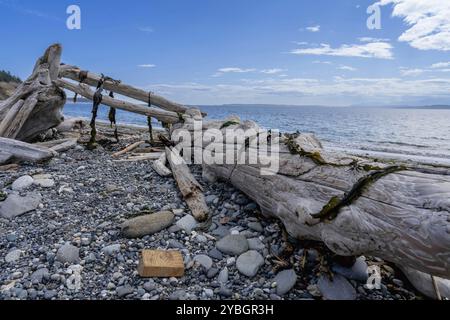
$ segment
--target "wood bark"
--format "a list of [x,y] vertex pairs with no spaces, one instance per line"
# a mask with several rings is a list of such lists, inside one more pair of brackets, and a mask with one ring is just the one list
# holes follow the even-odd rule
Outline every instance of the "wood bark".
[[58,77],[62,49],[60,45],[56,44],[49,47],[41,58],[36,62],[32,75],[17,88],[13,95],[6,100],[0,103],[0,137],[15,139],[28,142],[32,141],[40,134],[60,124],[64,119],[61,112],[66,100],[66,94],[51,82]]
[[[118,109],[124,110],[130,112],[152,117],[160,121],[171,124],[176,123],[180,121],[180,116],[176,113],[171,111],[167,111],[156,108],[143,106],[120,100],[112,98],[106,95],[103,95],[102,104],[108,106]],[[77,84],[72,83],[68,81],[62,79],[58,79],[53,82],[58,86],[58,87],[69,90],[82,96],[88,99],[93,100],[94,96],[94,92],[88,85],[83,83]]]

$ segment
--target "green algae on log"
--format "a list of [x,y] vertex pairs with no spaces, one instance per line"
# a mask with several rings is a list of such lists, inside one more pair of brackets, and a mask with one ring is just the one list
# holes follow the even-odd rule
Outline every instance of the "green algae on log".
[[353,187],[349,192],[344,195],[343,200],[336,196],[331,198],[331,199],[323,208],[319,213],[312,215],[313,218],[320,219],[322,222],[326,220],[330,221],[335,219],[339,213],[340,209],[347,206],[351,205],[354,201],[361,197],[364,191],[371,185],[380,179],[385,176],[396,172],[408,170],[405,166],[392,166],[387,168],[377,171],[371,173],[367,176],[360,179]]

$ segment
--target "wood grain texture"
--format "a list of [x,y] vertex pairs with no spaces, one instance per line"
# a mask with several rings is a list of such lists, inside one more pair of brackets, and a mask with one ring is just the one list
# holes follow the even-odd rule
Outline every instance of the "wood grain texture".
[[183,277],[185,272],[184,261],[182,256],[180,252],[176,251],[143,250],[140,261],[138,267],[138,272],[140,276],[145,278],[158,277],[162,278],[177,277]]

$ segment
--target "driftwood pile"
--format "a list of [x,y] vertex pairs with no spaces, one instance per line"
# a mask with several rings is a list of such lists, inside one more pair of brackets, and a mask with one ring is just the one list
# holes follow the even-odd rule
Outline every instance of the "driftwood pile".
[[[280,145],[280,170],[272,175],[261,175],[261,165],[241,164],[219,164],[203,165],[204,174],[212,183],[216,178],[228,181],[260,205],[264,216],[280,218],[289,234],[295,238],[323,241],[330,250],[341,256],[373,255],[397,264],[416,288],[431,297],[450,296],[450,265],[450,169],[441,167],[431,167],[401,163],[394,164],[367,158],[362,158],[329,152],[312,135],[298,134],[282,134],[274,138]],[[39,59],[32,76],[19,87],[14,95],[0,105],[0,146],[0,165],[18,161],[45,161],[60,152],[76,145],[76,139],[37,144],[27,144],[39,135],[59,125],[63,119],[60,113],[66,99],[64,89],[111,107],[143,115],[161,121],[168,130],[160,136],[158,143],[144,153],[134,153],[143,142],[139,141],[112,156],[117,161],[152,160],[152,168],[162,176],[173,175],[185,200],[195,217],[200,221],[208,221],[209,211],[200,184],[191,173],[188,166],[181,157],[176,142],[171,140],[176,129],[193,130],[194,122],[202,119],[203,114],[154,94],[133,87],[114,79],[82,70],[77,67],[60,64],[61,47],[55,44]],[[203,122],[203,129],[230,130],[261,130],[256,123],[233,118],[214,122]],[[259,137],[248,137],[242,145],[232,142],[237,154],[250,148],[248,141]],[[228,142],[200,142],[201,148],[210,150],[213,143],[218,151]],[[114,94],[102,95],[104,90],[138,100],[137,104],[113,98]]]

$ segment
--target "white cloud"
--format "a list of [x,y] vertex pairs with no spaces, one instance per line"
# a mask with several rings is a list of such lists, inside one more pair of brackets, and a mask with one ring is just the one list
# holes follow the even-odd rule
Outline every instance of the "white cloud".
[[145,33],[153,33],[154,31],[154,29],[153,28],[148,26],[143,26],[145,27],[139,27],[138,30]]
[[342,65],[338,67],[339,70],[348,71],[357,71],[357,69],[353,67],[344,65]]
[[402,75],[403,76],[418,76],[426,72],[428,72],[429,71],[425,69],[415,68],[412,69],[408,68],[400,68],[400,72]]
[[143,68],[153,68],[157,66],[153,64],[140,64],[142,65],[138,65],[138,67]]
[[226,68],[222,68],[218,70],[218,72],[225,73],[246,73],[253,72],[256,70],[252,68],[246,69],[239,68],[233,67],[228,67]]
[[321,64],[332,65],[332,62],[328,61],[324,61],[316,60],[311,63],[316,64]]
[[361,37],[357,39],[361,42],[388,42],[391,40],[386,38],[381,38],[365,37]]
[[331,56],[354,57],[374,58],[383,59],[393,59],[392,46],[390,43],[382,42],[373,42],[371,43],[359,44],[343,45],[337,48],[333,48],[328,44],[323,44],[319,47],[295,49],[291,51],[292,54],[301,55],[322,55]]
[[449,68],[450,66],[450,62],[439,62],[441,63],[436,63],[432,65],[431,66],[432,69],[436,69]]
[[319,32],[321,28],[321,26],[319,25],[315,25],[317,26],[311,26],[306,28],[307,31],[312,32]]
[[281,73],[287,70],[283,69],[277,68],[272,68],[274,69],[265,69],[260,71],[261,73],[268,74],[276,74]]
[[381,0],[376,4],[383,5],[393,4],[393,16],[402,18],[409,27],[399,38],[400,41],[409,43],[413,47],[422,50],[433,50],[450,51],[450,1],[446,0]]
[[427,98],[450,98],[450,93],[448,89],[450,85],[450,78],[418,79],[390,78],[350,78],[336,77],[332,80],[325,80],[302,78],[277,78],[272,79],[246,80],[238,84],[201,84],[197,83],[175,84],[162,84],[150,86],[146,88],[165,95],[176,100],[192,104],[251,103],[261,102],[266,103],[283,103],[306,104],[311,103],[340,105],[373,102],[383,104],[392,104],[399,101],[404,101],[405,97],[412,101]]

